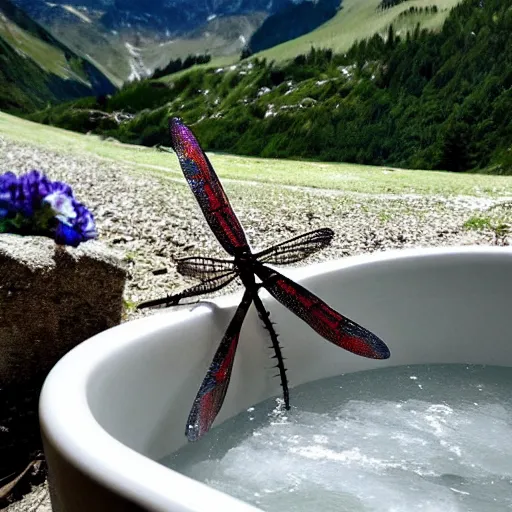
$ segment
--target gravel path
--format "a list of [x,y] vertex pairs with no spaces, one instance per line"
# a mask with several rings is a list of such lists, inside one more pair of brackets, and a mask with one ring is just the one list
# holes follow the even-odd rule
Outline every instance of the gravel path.
[[[167,178],[160,172],[132,167],[86,155],[59,154],[32,146],[0,140],[0,173],[10,170],[19,173],[36,168],[46,173],[52,178],[70,182],[78,199],[91,208],[96,218],[100,239],[123,252],[131,275],[126,290],[126,301],[133,303],[162,295],[188,283],[176,273],[172,261],[173,257],[201,254],[221,257],[225,255],[209,230],[185,181],[177,182],[175,175]],[[469,231],[462,226],[471,216],[490,215],[481,211],[500,199],[420,196],[412,196],[342,194],[338,191],[280,188],[263,184],[230,181],[224,186],[254,248],[262,248],[296,234],[320,227],[329,226],[337,233],[332,245],[308,262],[395,248],[468,244],[494,244],[494,235],[491,230]],[[490,210],[494,217],[511,221],[510,208],[500,207]],[[168,274],[154,276],[150,271],[166,267]],[[170,167],[177,170],[177,161],[170,155]]]
[[[138,168],[85,155],[60,154],[32,146],[0,139],[0,173],[10,170],[19,173],[38,168],[52,179],[64,180],[71,185],[77,198],[91,208],[96,218],[100,239],[122,252],[130,273],[125,295],[128,304],[165,295],[188,283],[174,271],[173,257],[198,254],[224,257],[220,247],[209,231],[186,182],[176,181],[176,175],[168,178],[161,172]],[[512,210],[506,206],[483,210],[500,202],[499,198],[493,199],[421,196],[372,196],[286,187],[280,188],[264,184],[230,181],[225,183],[226,190],[254,248],[263,248],[275,242],[318,227],[330,227],[337,233],[333,245],[308,262],[395,248],[451,245],[494,244],[495,236],[491,229],[475,231],[463,228],[464,222],[475,216],[490,216],[498,221],[512,222]],[[40,486],[23,500],[7,508],[9,512],[50,511],[46,489]],[[150,313],[129,310],[127,319]],[[168,274],[154,276],[151,270],[168,268]],[[177,171],[177,160],[170,155],[169,166]]]

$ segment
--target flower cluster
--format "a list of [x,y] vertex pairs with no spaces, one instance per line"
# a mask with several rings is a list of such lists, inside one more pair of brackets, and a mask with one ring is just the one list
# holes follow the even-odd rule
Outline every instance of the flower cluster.
[[52,237],[58,244],[77,246],[82,242],[97,237],[93,216],[85,206],[77,202],[69,185],[58,181],[52,182],[44,175],[38,171],[34,170],[18,177],[10,171],[0,176],[0,233],[15,233],[25,235],[40,235]]

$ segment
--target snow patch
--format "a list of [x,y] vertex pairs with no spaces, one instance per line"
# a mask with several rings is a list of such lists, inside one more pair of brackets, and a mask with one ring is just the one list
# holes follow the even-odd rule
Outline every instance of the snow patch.
[[263,87],[258,91],[257,96],[260,97],[264,95],[269,93],[271,90],[271,89],[267,87]]
[[348,66],[339,66],[338,69],[346,78],[352,78],[353,71],[355,67],[356,66],[350,65]]
[[125,42],[125,46],[132,57],[140,57],[140,49],[132,45],[128,42]]
[[274,104],[270,104],[268,105],[268,109],[266,112],[263,118],[274,117],[278,114],[277,113],[274,109]]
[[73,14],[79,18],[83,21],[87,23],[92,23],[92,20],[87,16],[72,6],[70,5],[65,5],[67,4],[63,5],[62,4],[62,8]]
[[128,81],[140,80],[142,78],[151,75],[151,70],[145,67],[142,58],[140,54],[140,49],[132,45],[128,42],[125,42],[125,46],[130,56],[129,62],[130,68],[130,74],[128,78]]

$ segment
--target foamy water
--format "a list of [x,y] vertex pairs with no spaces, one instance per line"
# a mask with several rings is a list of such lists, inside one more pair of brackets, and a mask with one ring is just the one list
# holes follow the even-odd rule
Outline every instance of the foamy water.
[[381,511],[408,512],[416,510],[428,512],[488,512],[512,510],[512,368],[457,365],[422,365],[362,372],[323,380],[291,390],[292,410],[284,411],[276,406],[276,398],[259,404],[213,430],[199,442],[190,444],[164,460],[164,464],[189,476],[268,511],[291,512],[314,511],[331,512]]

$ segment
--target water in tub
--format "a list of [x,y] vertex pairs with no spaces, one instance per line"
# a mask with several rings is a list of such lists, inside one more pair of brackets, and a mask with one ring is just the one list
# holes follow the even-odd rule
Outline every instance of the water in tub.
[[259,404],[214,429],[197,443],[191,443],[162,461],[167,466],[270,512],[332,512],[384,511],[389,512],[488,512],[512,510],[512,368],[489,366],[443,365],[419,365],[355,373],[315,382],[292,390],[292,410],[284,411],[277,407],[275,398]]

